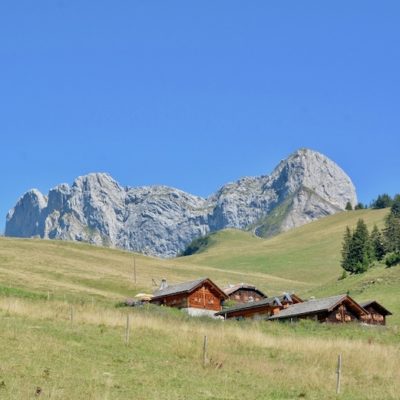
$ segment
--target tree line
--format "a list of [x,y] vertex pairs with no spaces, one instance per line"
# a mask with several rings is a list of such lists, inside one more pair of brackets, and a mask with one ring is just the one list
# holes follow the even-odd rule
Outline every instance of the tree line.
[[[368,205],[360,202],[355,205],[354,206],[354,210],[371,208],[374,209],[380,209],[392,207],[392,205],[399,201],[400,197],[400,194],[397,194],[393,197],[386,193],[380,195],[375,199]],[[345,209],[349,211],[353,210],[353,206],[350,201],[346,203]]]
[[381,231],[375,224],[371,232],[368,231],[368,228],[363,219],[359,219],[354,230],[347,227],[343,238],[341,267],[347,272],[351,274],[357,274],[362,273],[371,268],[375,261],[384,261],[387,266],[390,267],[400,263],[400,195],[396,195],[391,201],[390,212],[385,218],[384,227]]

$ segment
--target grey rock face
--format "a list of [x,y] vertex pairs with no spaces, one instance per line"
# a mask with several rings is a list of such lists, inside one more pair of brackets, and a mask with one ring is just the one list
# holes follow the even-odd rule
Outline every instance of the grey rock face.
[[344,209],[348,201],[354,205],[357,201],[354,185],[341,168],[322,154],[308,149],[301,149],[282,161],[270,175],[252,178],[244,178],[226,185],[207,199],[191,195],[177,189],[161,186],[123,188],[106,173],[96,173],[76,178],[72,186],[63,184],[51,189],[47,198],[34,188],[19,199],[16,205],[7,215],[6,235],[22,237],[39,236],[43,238],[85,241],[100,245],[113,246],[157,256],[170,257],[177,255],[194,239],[210,232],[226,228],[251,229],[261,237],[290,229]]

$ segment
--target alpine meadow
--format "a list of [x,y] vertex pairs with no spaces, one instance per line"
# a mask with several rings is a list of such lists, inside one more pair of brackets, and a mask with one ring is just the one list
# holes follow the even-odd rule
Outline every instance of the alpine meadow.
[[0,400],[400,400],[400,50],[400,2],[363,0],[329,2],[206,0],[202,1],[74,0],[40,1],[0,1],[0,305]]
[[[400,307],[396,297],[400,287],[400,267],[387,268],[379,263],[365,273],[340,280],[340,251],[343,232],[347,225],[354,226],[359,218],[363,218],[371,229],[374,224],[382,226],[389,209],[369,210],[342,212],[265,240],[239,230],[225,230],[212,235],[207,246],[194,255],[172,259],[159,259],[118,250],[77,243],[32,239],[0,238],[1,282],[1,339],[3,351],[1,369],[1,394],[6,398],[34,398],[39,394],[45,398],[127,399],[133,397],[150,399],[163,398],[183,399],[192,398],[235,399],[247,394],[250,384],[254,398],[289,399],[293,398],[334,399],[336,358],[339,353],[343,356],[342,399],[397,399],[400,379],[398,367]],[[393,312],[386,327],[323,325],[310,321],[301,321],[295,325],[261,321],[224,321],[190,317],[177,310],[149,305],[137,308],[120,308],[120,302],[140,292],[153,290],[153,281],[165,277],[171,282],[190,280],[200,276],[208,276],[221,285],[241,281],[254,282],[270,296],[289,290],[304,298],[349,292],[356,300],[378,299]],[[204,334],[208,337],[208,362],[203,366],[202,351]],[[129,337],[127,342],[127,315],[129,315]],[[133,277],[135,258],[136,285]]]

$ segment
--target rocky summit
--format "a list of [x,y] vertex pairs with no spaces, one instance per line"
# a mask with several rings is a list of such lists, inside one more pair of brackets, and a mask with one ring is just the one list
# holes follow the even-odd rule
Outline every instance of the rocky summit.
[[83,241],[99,245],[112,246],[162,257],[172,257],[182,252],[191,241],[208,233],[226,228],[251,229],[256,235],[266,237],[343,210],[349,201],[353,206],[357,203],[355,188],[351,180],[339,166],[322,154],[308,149],[300,149],[281,162],[270,175],[243,178],[236,182],[225,185],[217,192],[206,199],[167,186],[156,186],[129,188],[121,186],[107,173],[94,173],[77,178],[72,185],[62,184],[50,190],[47,196],[35,189],[26,192],[8,213],[5,234],[16,237],[35,237]]

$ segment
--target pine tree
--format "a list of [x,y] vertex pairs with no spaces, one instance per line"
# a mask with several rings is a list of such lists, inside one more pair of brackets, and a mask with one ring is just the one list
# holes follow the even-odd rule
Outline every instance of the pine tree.
[[344,269],[352,274],[356,274],[364,272],[371,267],[375,257],[369,234],[368,229],[365,223],[362,219],[359,219],[355,230],[352,234],[347,226],[343,241],[342,252],[342,260],[341,264],[343,269]]
[[378,228],[376,224],[375,224],[372,231],[371,232],[370,238],[371,244],[373,248],[375,260],[381,261],[384,257],[386,251],[385,250],[384,239],[382,234]]
[[386,217],[385,221],[384,238],[386,252],[391,253],[389,252],[400,253],[400,217],[396,217],[396,213],[391,213]]
[[349,227],[347,225],[346,230],[343,238],[342,251],[342,258],[341,265],[344,270],[353,273],[353,266],[349,257],[352,238],[352,234]]
[[372,208],[377,209],[381,209],[386,208],[392,206],[393,202],[393,200],[389,195],[385,193],[386,194],[379,195],[376,200],[373,201],[371,205]]
[[391,214],[395,216],[396,218],[400,218],[400,194],[397,194],[394,198],[393,203],[391,207]]
[[347,201],[349,202],[346,203],[345,210],[349,211],[353,210],[353,208],[351,202]]

